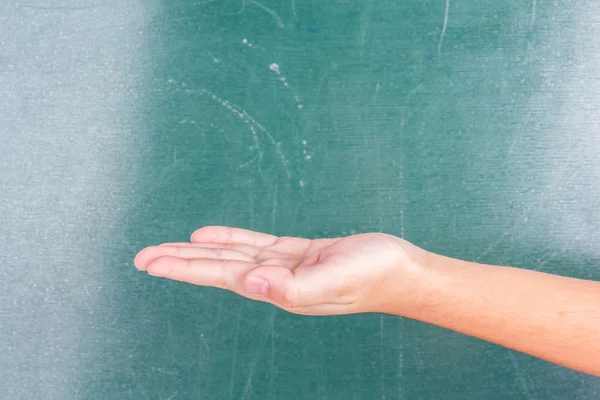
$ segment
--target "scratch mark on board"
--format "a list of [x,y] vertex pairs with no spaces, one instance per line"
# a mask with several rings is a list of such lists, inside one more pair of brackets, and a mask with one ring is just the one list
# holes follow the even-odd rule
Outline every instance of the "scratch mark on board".
[[438,44],[437,48],[438,56],[440,56],[442,52],[442,48],[443,42],[446,32],[448,20],[450,0],[446,0],[444,20],[442,30]]
[[269,399],[273,399],[273,384],[275,372],[275,332],[274,325],[275,313],[276,311],[273,307],[270,320],[270,327],[271,347],[269,363],[270,365],[269,378],[270,376],[269,383]]
[[477,257],[473,261],[476,262],[486,255],[496,247],[510,232],[510,230],[507,230],[495,241],[485,250]]
[[362,61],[363,57],[363,52],[368,33],[371,28],[372,24],[372,1],[370,0],[368,2],[363,0],[361,3],[360,26],[359,43],[359,56]]
[[51,12],[67,12],[88,11],[92,11],[107,5],[100,3],[94,4],[87,6],[76,7],[56,6],[47,6],[27,5],[22,5],[18,8],[23,9],[29,9],[38,11]]
[[325,367],[325,355],[323,341],[323,334],[324,328],[323,319],[320,320],[320,325],[318,330],[319,334],[319,348],[320,352],[319,367],[319,374],[317,378],[318,388],[317,392],[318,394],[318,398],[326,398],[326,385],[327,381],[326,380],[324,371]]
[[240,320],[238,319],[236,327],[234,343],[233,348],[233,355],[232,359],[230,376],[229,395],[229,399],[233,398],[233,391],[235,379],[236,360],[237,356],[238,348],[239,330],[240,326]]
[[220,303],[217,303],[207,299],[205,295],[200,293],[198,297],[202,300],[201,301],[212,306],[216,307],[219,312],[223,312],[230,315],[235,317],[239,320],[243,320],[247,322],[252,322],[252,321],[241,315],[232,311],[224,309],[221,305]]
[[[229,101],[218,96],[208,89],[203,88],[199,90],[184,89],[185,93],[194,94],[198,94],[202,96],[207,96],[227,109],[241,120],[248,125],[251,132],[254,143],[253,149],[256,149],[259,153],[259,161],[258,165],[259,173],[264,181],[264,176],[260,167],[263,158],[264,150],[261,148],[259,139],[257,129],[264,134],[274,147],[276,155],[279,158],[284,171],[288,179],[290,179],[292,175],[288,166],[289,162],[285,157],[285,155],[281,149],[281,142],[277,142],[270,132],[239,106],[230,102]],[[177,81],[169,78],[168,83],[176,85]],[[184,83],[180,83],[183,88],[188,86]]]
[[207,353],[210,352],[208,345],[208,344],[205,339],[204,336],[204,334],[200,334],[200,338],[202,342]]
[[518,232],[519,224],[528,222],[528,213],[530,212],[531,208],[535,206],[535,203],[531,203],[530,205],[523,210],[521,217],[517,219],[513,226],[504,231],[504,233],[496,240],[485,250],[477,257],[472,261],[477,262],[490,252],[508,235],[513,232]]
[[282,20],[277,13],[272,10],[261,3],[255,0],[250,0],[250,3],[253,4],[262,9],[272,16],[275,20],[277,24],[280,28],[284,28],[285,26]]
[[516,372],[517,374],[517,379],[521,387],[523,393],[526,397],[529,400],[533,400],[532,394],[531,393],[524,379],[523,374],[512,351],[513,350],[509,350],[509,356]]
[[[404,202],[403,202],[400,208],[400,232],[401,238],[405,238],[405,231],[404,210]],[[399,175],[400,184],[403,186],[404,184],[404,174],[402,169],[401,168]]]
[[550,262],[554,261],[558,256],[563,254],[563,252],[562,251],[558,252],[558,251],[550,254],[549,257],[538,262],[538,264],[532,269],[537,270],[538,270],[543,267]]
[[221,60],[216,57],[213,53],[209,52],[208,51],[208,55],[213,59],[211,60],[215,63],[220,63]]
[[277,195],[278,185],[276,181],[275,184],[273,193],[272,212],[272,232],[274,232],[275,231],[276,221],[277,208],[278,204]]
[[403,345],[404,339],[404,320],[400,320],[399,341],[398,366],[398,377],[397,382],[398,380],[399,395],[398,399],[402,400],[405,398],[404,391],[403,377],[404,359],[404,349]]
[[[255,353],[254,358],[249,368],[245,386],[242,394],[241,399],[246,399],[252,387],[252,381],[256,368],[259,359],[266,345],[267,339],[269,335],[268,332],[265,332],[262,337],[258,346]],[[274,311],[269,318],[272,319],[274,318]]]
[[520,131],[515,134],[514,135],[510,145],[509,149],[507,153],[507,164],[508,162],[510,157],[515,149],[517,143],[520,139],[522,135],[522,131]]
[[417,141],[418,142],[423,133],[424,133],[426,124],[427,121],[424,119],[421,124],[421,128],[415,137],[415,141]]
[[237,169],[241,169],[247,166],[257,160],[258,160],[260,155],[256,155],[255,157],[248,161],[238,166]]
[[259,155],[258,170],[262,180],[265,181],[265,179],[264,175],[262,171],[262,165],[263,155],[262,151]]
[[380,345],[380,367],[381,369],[380,382],[382,397],[383,400],[386,398],[385,393],[386,393],[384,375],[385,377],[384,362],[384,348],[383,343],[384,321],[384,317],[380,315],[380,325],[379,329]]
[[240,10],[234,14],[241,14],[245,11],[246,5],[246,0],[242,0],[242,2]]
[[173,400],[178,393],[178,391],[176,391],[167,398],[164,400]]
[[532,0],[531,14],[530,27],[530,31],[533,31],[534,26],[536,18],[536,5],[537,1],[536,0]]

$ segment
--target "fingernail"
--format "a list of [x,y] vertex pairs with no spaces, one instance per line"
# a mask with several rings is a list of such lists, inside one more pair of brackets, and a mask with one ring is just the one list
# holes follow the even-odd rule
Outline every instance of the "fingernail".
[[164,277],[168,275],[170,268],[168,265],[164,264],[155,264],[150,266],[147,270],[148,274],[154,276],[160,277]]
[[245,289],[249,292],[253,294],[265,296],[268,294],[268,290],[269,286],[268,281],[260,277],[250,276],[245,281]]

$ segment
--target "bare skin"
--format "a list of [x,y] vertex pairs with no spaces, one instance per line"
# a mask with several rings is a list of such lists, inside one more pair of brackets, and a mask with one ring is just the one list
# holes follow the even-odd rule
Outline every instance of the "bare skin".
[[452,259],[428,252],[394,236],[377,233],[355,235],[343,238],[310,240],[301,238],[279,237],[241,229],[222,227],[204,227],[193,233],[190,242],[165,244],[144,249],[135,258],[136,267],[152,275],[199,285],[223,288],[248,298],[270,303],[292,313],[308,315],[335,315],[374,312],[391,314],[427,322],[501,345],[589,374],[600,376],[600,283],[552,275],[520,269],[479,264]]

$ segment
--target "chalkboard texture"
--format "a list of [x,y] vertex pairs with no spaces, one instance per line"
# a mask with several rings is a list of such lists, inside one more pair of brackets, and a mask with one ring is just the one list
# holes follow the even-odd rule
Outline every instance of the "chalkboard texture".
[[162,280],[137,272],[131,261],[138,250],[154,243],[187,240],[193,230],[207,224],[230,225],[284,235],[326,237],[378,230],[399,235],[431,251],[470,260],[509,265],[591,279],[600,279],[600,79],[600,3],[596,1],[316,0],[149,0],[16,0],[0,5],[0,339],[0,399],[371,399],[600,399],[600,380],[446,330],[391,316],[365,315],[325,318],[299,317],[222,291]]

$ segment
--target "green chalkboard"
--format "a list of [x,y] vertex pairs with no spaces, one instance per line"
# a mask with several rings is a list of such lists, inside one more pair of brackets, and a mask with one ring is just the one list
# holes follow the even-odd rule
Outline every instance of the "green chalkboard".
[[600,42],[600,3],[592,0],[575,1],[337,0],[237,0],[160,1],[30,0],[0,5],[0,190],[0,399],[599,399],[600,380],[446,330],[392,316],[362,315],[326,318],[300,317],[223,291],[161,280],[136,271],[131,261],[138,250],[154,243],[186,240],[193,230],[207,224],[230,225],[273,233],[315,238],[378,230],[399,235],[431,251],[465,259],[516,266],[600,280],[600,219],[599,206]]

